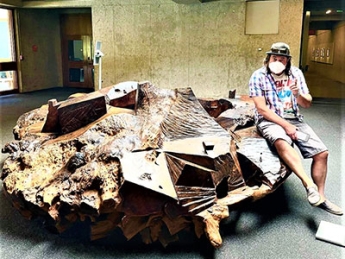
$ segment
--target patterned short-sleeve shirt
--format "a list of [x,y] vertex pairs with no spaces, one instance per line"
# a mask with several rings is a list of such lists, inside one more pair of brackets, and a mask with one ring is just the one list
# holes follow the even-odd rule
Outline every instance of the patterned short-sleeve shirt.
[[[278,115],[284,118],[284,103],[280,100],[275,82],[275,81],[272,75],[267,73],[266,67],[264,66],[253,73],[249,81],[249,96],[252,97],[261,96],[265,97],[267,107]],[[299,68],[292,66],[289,75],[289,79],[293,80],[297,80],[300,91],[301,94],[305,94],[310,93],[306,83],[304,76],[302,72]],[[293,112],[296,118],[302,120],[303,116],[299,113],[299,109],[296,98],[293,95],[292,102],[292,106]],[[255,115],[256,123],[263,117],[256,110]]]

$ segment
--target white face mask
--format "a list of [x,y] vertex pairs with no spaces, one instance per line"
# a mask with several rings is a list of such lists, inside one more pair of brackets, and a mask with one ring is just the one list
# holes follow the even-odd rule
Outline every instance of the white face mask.
[[272,73],[273,73],[277,75],[281,74],[285,69],[286,68],[284,64],[278,61],[274,61],[276,62],[271,62],[269,63],[269,67]]

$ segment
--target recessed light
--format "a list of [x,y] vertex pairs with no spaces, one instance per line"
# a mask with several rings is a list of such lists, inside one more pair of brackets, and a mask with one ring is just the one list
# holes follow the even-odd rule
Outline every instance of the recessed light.
[[333,11],[329,9],[329,10],[326,11],[326,14],[329,14]]

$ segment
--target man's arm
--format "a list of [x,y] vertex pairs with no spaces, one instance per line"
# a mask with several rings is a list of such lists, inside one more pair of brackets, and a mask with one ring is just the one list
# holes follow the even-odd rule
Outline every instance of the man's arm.
[[309,94],[304,94],[300,93],[297,97],[297,101],[298,105],[299,105],[304,108],[309,108],[311,105],[312,100],[312,96],[308,93]]
[[293,139],[297,139],[296,132],[297,127],[291,124],[286,120],[277,115],[274,111],[270,110],[266,105],[265,97],[261,96],[253,96],[252,98],[254,102],[256,108],[259,114],[261,114],[266,120],[271,121],[283,127],[287,134],[288,135]]
[[290,87],[291,90],[294,96],[296,97],[298,105],[299,105],[304,108],[309,108],[311,105],[312,100],[312,96],[309,94],[309,90],[306,83],[305,78],[301,70],[295,67],[293,68],[293,72],[294,78],[295,76],[294,82]]
[[294,96],[296,97],[298,105],[299,105],[304,108],[309,108],[311,105],[312,100],[312,96],[308,93],[302,93],[302,91],[298,86],[297,81],[295,81],[294,84],[290,85],[290,88]]

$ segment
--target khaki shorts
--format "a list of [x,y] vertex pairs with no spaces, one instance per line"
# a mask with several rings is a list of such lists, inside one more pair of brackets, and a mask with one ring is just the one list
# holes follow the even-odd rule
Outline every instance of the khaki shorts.
[[270,121],[263,119],[257,125],[258,130],[267,141],[274,147],[274,142],[278,139],[282,139],[286,141],[291,145],[295,144],[299,149],[301,153],[304,158],[310,158],[320,153],[328,150],[326,146],[309,125],[296,119],[288,120],[289,122],[297,127],[299,131],[306,133],[311,137],[306,141],[301,140],[297,140],[293,141],[286,133],[284,129],[279,125]]

